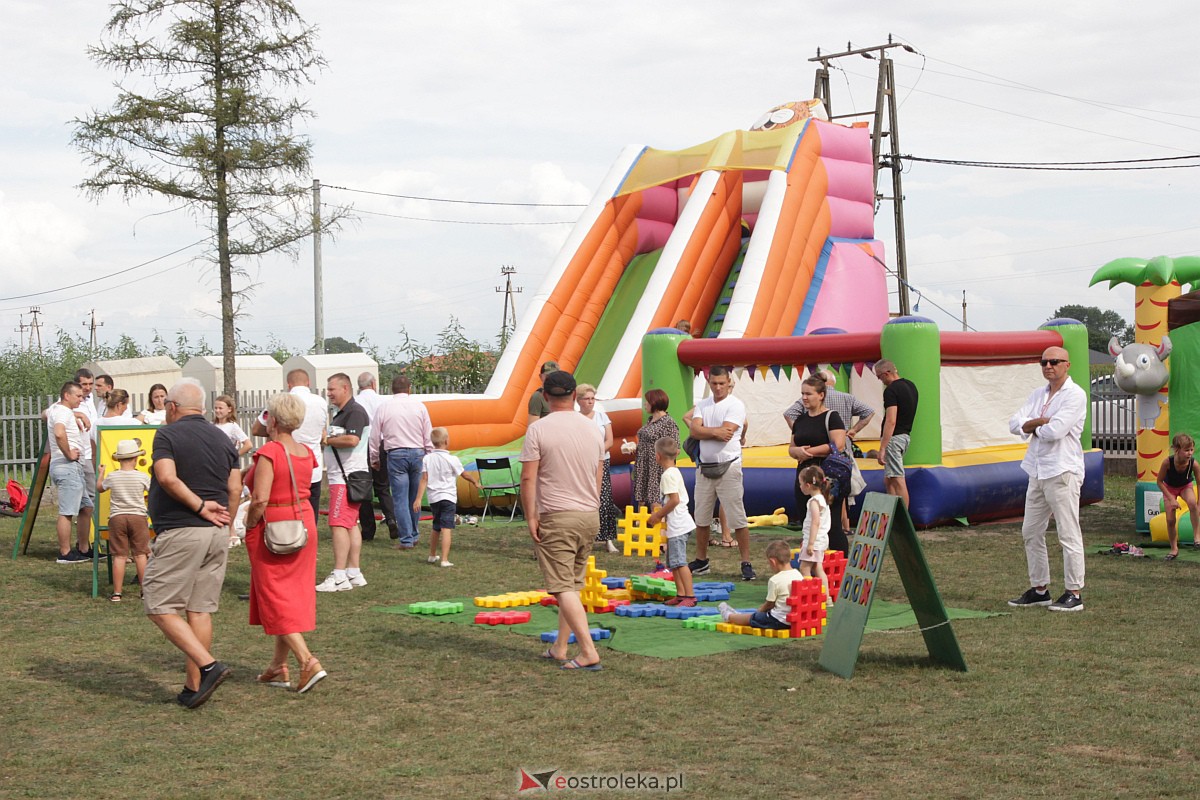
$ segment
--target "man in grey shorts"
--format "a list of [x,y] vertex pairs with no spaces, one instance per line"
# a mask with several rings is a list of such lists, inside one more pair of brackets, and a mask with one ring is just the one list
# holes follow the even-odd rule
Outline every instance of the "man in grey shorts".
[[213,634],[211,615],[217,611],[225,572],[230,522],[236,512],[242,486],[238,454],[225,434],[205,419],[205,392],[195,379],[183,379],[169,390],[166,402],[166,425],[158,430],[153,441],[153,463],[148,509],[157,534],[142,586],[145,612],[171,642],[187,656],[185,687],[176,699],[187,708],[195,708],[205,703],[219,684],[229,676],[230,670],[210,654]]
[[912,382],[899,376],[895,364],[889,360],[879,360],[874,366],[874,372],[885,388],[883,394],[885,418],[882,427],[881,439],[877,461],[884,466],[884,476],[887,493],[900,497],[906,508],[910,505],[904,470],[904,456],[910,442],[910,436],[918,403],[918,390]]
[[705,575],[710,569],[707,553],[715,503],[719,499],[738,543],[741,559],[741,578],[748,581],[755,579],[756,575],[750,562],[748,520],[744,508],[743,495],[741,431],[746,424],[746,408],[744,403],[732,394],[733,384],[727,367],[710,366],[708,381],[712,394],[699,402],[682,417],[692,437],[700,441],[700,462],[721,475],[705,476],[703,467],[697,466],[695,478],[695,517],[697,536],[697,558],[688,564],[693,575]]

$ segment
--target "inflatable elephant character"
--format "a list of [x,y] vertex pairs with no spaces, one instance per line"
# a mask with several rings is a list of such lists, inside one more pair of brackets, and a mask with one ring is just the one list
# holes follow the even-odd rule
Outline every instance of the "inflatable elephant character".
[[1114,379],[1119,388],[1137,395],[1137,414],[1140,428],[1152,428],[1160,413],[1160,405],[1167,402],[1166,397],[1160,397],[1159,390],[1168,382],[1169,374],[1164,361],[1170,354],[1172,345],[1168,336],[1164,335],[1158,348],[1137,342],[1122,347],[1115,335],[1109,342],[1109,353],[1115,357]]

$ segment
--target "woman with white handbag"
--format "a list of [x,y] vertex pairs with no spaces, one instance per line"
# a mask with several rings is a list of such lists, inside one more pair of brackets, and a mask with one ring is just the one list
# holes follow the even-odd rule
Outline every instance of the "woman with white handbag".
[[306,409],[303,401],[291,393],[273,395],[268,405],[266,426],[270,441],[255,453],[254,462],[245,479],[252,492],[245,543],[251,566],[249,624],[262,626],[265,634],[276,637],[271,664],[256,678],[260,684],[291,689],[287,660],[289,653],[295,656],[301,672],[294,691],[305,693],[327,675],[309,649],[302,634],[316,628],[316,591],[317,529],[309,498],[311,477],[317,461],[310,448],[295,441],[291,433],[303,422]]

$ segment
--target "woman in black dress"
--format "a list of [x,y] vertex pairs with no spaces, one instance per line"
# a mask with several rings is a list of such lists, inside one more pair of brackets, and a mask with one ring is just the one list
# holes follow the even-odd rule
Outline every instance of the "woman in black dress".
[[[820,466],[831,451],[830,443],[841,451],[845,445],[846,427],[839,414],[825,407],[826,384],[823,378],[813,375],[802,382],[801,399],[805,412],[798,416],[793,424],[789,455],[798,461],[796,480],[793,484],[796,506],[798,510],[798,521],[802,524],[806,515],[807,499],[800,490],[798,480],[800,471],[807,466]],[[846,497],[834,497],[830,506],[831,528],[829,533],[830,549],[846,551],[848,542],[841,525],[841,509]]]

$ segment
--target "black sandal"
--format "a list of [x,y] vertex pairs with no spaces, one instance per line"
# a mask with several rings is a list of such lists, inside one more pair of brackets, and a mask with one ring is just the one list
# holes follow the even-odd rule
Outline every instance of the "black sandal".
[[118,592],[111,594],[109,598],[110,602],[122,602],[122,594]]

